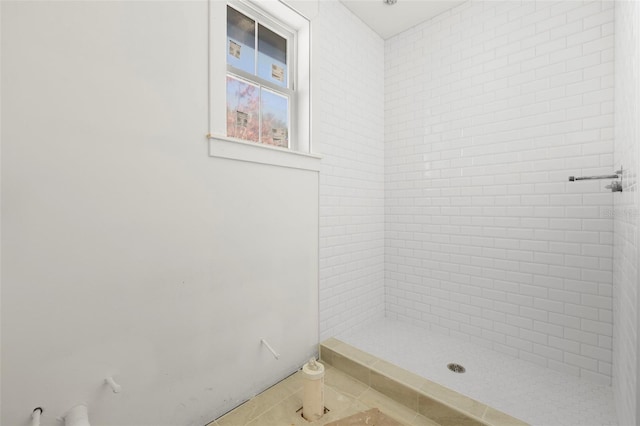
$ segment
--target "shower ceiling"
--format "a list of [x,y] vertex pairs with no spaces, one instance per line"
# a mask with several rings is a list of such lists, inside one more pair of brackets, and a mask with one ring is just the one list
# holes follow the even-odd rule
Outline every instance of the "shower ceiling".
[[396,4],[392,5],[385,4],[384,0],[341,0],[341,2],[385,40],[407,29],[431,18],[464,2],[457,0],[398,0]]

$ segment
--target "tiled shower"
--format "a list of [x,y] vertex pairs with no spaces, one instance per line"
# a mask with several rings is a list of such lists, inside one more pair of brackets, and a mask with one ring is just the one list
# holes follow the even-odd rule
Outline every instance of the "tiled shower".
[[[516,3],[470,2],[386,42],[386,124],[385,203],[386,305],[387,314],[467,339],[488,344],[500,351],[550,367],[608,383],[611,374],[613,197],[617,195],[603,188],[609,181],[568,181],[568,175],[611,175],[618,166],[613,162],[614,11],[612,2],[593,2],[588,4],[536,2]],[[415,52],[424,53],[412,61]]]
[[[329,93],[322,96],[322,118],[342,118],[331,130],[358,139],[358,145],[342,143],[329,131],[318,149],[327,154],[321,178],[321,336],[342,334],[382,315],[379,306],[384,302],[384,315],[601,384],[613,384],[621,424],[633,424],[636,389],[637,319],[637,113],[632,106],[634,92],[637,100],[637,48],[631,20],[639,13],[634,2],[538,2],[467,2],[384,42],[384,101],[372,98],[379,81],[378,44],[375,56],[369,47],[341,52],[322,74]],[[605,188],[612,180],[569,181],[569,176],[610,175],[622,169],[623,194]],[[338,25],[335,39],[357,39],[369,30],[361,25]],[[345,88],[357,88],[365,83],[373,89],[353,91],[363,103],[336,102]],[[348,21],[339,8],[322,5],[324,19]],[[384,141],[380,138],[377,116],[384,103]],[[385,258],[383,271],[375,259]],[[354,125],[366,130],[354,134]],[[342,80],[353,75],[352,85]],[[625,133],[615,141],[616,131]]]

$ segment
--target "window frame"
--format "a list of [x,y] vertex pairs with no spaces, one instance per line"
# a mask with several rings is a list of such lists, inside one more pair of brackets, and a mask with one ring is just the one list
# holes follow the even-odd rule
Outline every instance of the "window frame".
[[[287,146],[282,148],[293,149],[291,135],[298,135],[296,126],[297,96],[295,89],[297,85],[296,40],[295,31],[276,21],[264,12],[245,2],[234,0],[227,0],[227,7],[231,7],[241,14],[254,21],[254,74],[250,73],[234,66],[227,62],[227,75],[260,87],[259,96],[260,111],[259,118],[259,141],[255,142],[227,135],[228,138],[241,141],[269,145],[262,141],[262,87],[288,99],[287,117]],[[286,63],[287,69],[286,86],[281,86],[258,75],[259,61],[259,25],[264,27],[285,39],[287,43],[286,54]],[[229,43],[227,37],[224,43]]]
[[[319,170],[319,165],[315,162],[322,157],[311,153],[311,105],[310,56],[311,40],[310,21],[284,2],[264,0],[257,4],[247,0],[209,0],[209,135],[209,152],[211,156],[236,159],[306,169]],[[286,97],[289,101],[289,125],[288,148],[257,142],[248,141],[227,136],[226,119],[226,75],[243,80]],[[280,86],[256,75],[250,74],[227,63],[228,46],[227,25],[227,5],[255,21],[256,31],[259,24],[287,39],[287,87]],[[256,61],[258,56],[258,44],[255,48]],[[282,161],[274,160],[282,157]]]

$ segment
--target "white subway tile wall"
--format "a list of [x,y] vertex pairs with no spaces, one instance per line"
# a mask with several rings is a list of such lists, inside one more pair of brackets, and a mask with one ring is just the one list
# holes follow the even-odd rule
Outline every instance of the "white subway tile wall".
[[614,290],[613,385],[620,425],[636,425],[640,420],[638,416],[638,352],[638,305],[639,259],[638,240],[640,221],[640,204],[637,178],[640,172],[640,135],[638,120],[640,116],[640,84],[638,80],[640,73],[640,3],[633,1],[621,1],[616,3],[616,17],[615,36],[616,41],[615,76],[615,162],[616,168],[623,167],[623,192],[615,195],[613,212],[615,234],[614,257]]
[[322,340],[384,315],[384,41],[340,3],[334,0],[323,1],[319,5],[319,15],[312,23],[313,41],[314,151],[323,155],[320,182],[320,330]]
[[386,316],[405,320],[555,369],[608,385],[612,372],[612,294],[613,194],[604,188],[606,180],[569,182],[568,176],[612,174],[614,170],[613,151],[614,3],[566,1],[467,2],[385,42],[385,266]]

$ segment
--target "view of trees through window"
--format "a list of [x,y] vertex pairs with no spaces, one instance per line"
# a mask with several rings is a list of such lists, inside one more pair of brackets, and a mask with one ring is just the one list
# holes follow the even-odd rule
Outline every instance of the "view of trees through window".
[[[287,45],[288,40],[231,7],[227,7],[227,62],[231,70],[236,69],[242,72],[228,73],[227,78],[226,108],[227,116],[227,136],[249,141],[284,147],[289,147],[289,96],[278,87],[288,88]],[[248,73],[260,78],[252,81],[242,73]],[[256,52],[256,32],[257,30],[258,48]],[[233,75],[241,73],[243,77]],[[268,83],[261,83],[264,79]]]
[[284,147],[288,147],[288,99],[269,90],[235,78],[227,76],[227,136],[245,140]]

